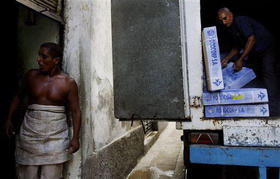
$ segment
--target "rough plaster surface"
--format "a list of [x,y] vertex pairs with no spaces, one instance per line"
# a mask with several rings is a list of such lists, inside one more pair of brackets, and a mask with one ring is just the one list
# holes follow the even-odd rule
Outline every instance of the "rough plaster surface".
[[[67,178],[82,178],[82,174],[88,173],[83,171],[89,160],[93,158],[94,153],[120,136],[130,129],[128,122],[120,122],[114,118],[113,111],[113,84],[112,61],[111,28],[111,0],[65,0],[65,14],[64,55],[63,68],[65,72],[75,79],[79,87],[80,100],[82,115],[81,146],[80,151],[76,154],[71,162],[66,167]],[[111,158],[104,156],[110,154],[105,152],[103,158]],[[100,168],[97,167],[95,172],[99,173]],[[127,151],[131,147],[127,146]]]
[[253,127],[255,126],[246,127],[248,126],[223,126],[224,145],[231,146],[260,146],[279,147],[280,145],[280,139],[279,137],[280,133],[280,129],[279,127],[269,126]]
[[137,164],[137,160],[144,152],[143,141],[144,143],[144,134],[141,126],[140,126],[128,132],[123,136],[100,149],[85,161],[83,173],[83,178],[90,179],[107,179],[111,178],[118,179],[124,179],[129,173],[132,169]]
[[[80,96],[81,100],[80,102],[82,110],[82,118],[84,121],[85,115],[85,110],[83,104],[85,103],[83,99],[86,94],[82,93],[82,89],[80,78],[80,49],[79,40],[80,36],[76,33],[80,31],[80,21],[76,20],[80,18],[80,13],[74,13],[80,8],[79,4],[72,0],[68,0],[70,1],[65,1],[65,26],[64,39],[65,37],[64,46],[64,51],[63,68],[65,72],[69,74],[73,78],[74,78],[77,83],[79,87]],[[74,156],[71,161],[66,164],[65,168],[66,170],[64,176],[67,179],[76,179],[81,178],[81,172],[82,152],[81,148]],[[82,140],[80,145],[82,148]]]

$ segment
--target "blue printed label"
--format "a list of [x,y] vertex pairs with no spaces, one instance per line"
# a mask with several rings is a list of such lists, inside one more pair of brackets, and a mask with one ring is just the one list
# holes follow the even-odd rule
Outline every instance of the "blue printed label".
[[268,102],[268,99],[267,90],[263,88],[243,88],[241,89],[234,89],[224,90],[217,92],[204,92],[202,98],[204,106],[205,105],[210,105],[229,104],[237,104],[256,103],[263,103]]
[[203,29],[203,39],[204,53],[206,66],[207,70],[206,70],[208,90],[213,91],[224,89],[224,85],[223,81],[221,64],[220,59],[219,45],[218,42],[216,28],[215,26],[211,27],[208,27]]
[[205,117],[268,117],[269,115],[269,109],[268,104],[258,104],[256,105],[228,105],[220,106],[222,105],[214,106],[205,106]]

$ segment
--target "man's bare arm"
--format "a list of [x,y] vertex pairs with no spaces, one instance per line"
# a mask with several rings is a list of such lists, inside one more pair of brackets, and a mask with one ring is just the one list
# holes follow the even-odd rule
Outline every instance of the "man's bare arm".
[[7,118],[6,119],[5,125],[6,133],[9,137],[11,132],[13,133],[14,128],[12,122],[12,118],[15,113],[17,110],[20,103],[20,102],[26,93],[27,89],[28,78],[31,72],[30,70],[28,73],[26,73],[23,79],[19,89],[16,95],[13,99],[10,105]]
[[248,37],[248,39],[245,45],[244,50],[244,51],[238,60],[235,62],[234,67],[236,71],[237,71],[241,70],[243,66],[243,62],[245,59],[249,54],[252,50],[256,42],[256,38],[255,35],[250,35],[252,36]]
[[222,67],[228,66],[227,65],[230,59],[239,53],[239,49],[235,47],[234,48],[233,47],[227,56],[223,58],[221,64],[222,62]]
[[73,130],[73,136],[68,148],[69,153],[73,153],[77,151],[79,148],[79,136],[81,124],[81,114],[79,102],[78,88],[76,83],[75,81],[71,79],[70,86],[70,91],[68,95],[68,100],[70,109],[72,114]]

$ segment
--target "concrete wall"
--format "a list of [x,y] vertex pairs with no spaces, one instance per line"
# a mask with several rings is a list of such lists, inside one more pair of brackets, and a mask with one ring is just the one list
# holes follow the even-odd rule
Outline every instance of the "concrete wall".
[[[135,161],[129,163],[131,169],[136,163],[137,159],[143,152],[143,133],[140,126],[140,128],[130,130],[130,122],[120,122],[114,118],[113,110],[113,88],[111,26],[111,0],[65,0],[65,18],[64,55],[63,68],[69,75],[75,79],[79,86],[80,100],[82,115],[81,148],[74,156],[73,160],[69,162],[66,168],[66,178],[105,178],[114,174],[114,178],[122,178],[129,173],[129,169],[125,167],[119,168],[115,166],[123,166],[128,165],[121,154],[125,154],[129,153],[130,159]],[[101,174],[106,170],[106,176]],[[139,126],[134,123],[134,127]],[[139,150],[134,150],[135,146]]]

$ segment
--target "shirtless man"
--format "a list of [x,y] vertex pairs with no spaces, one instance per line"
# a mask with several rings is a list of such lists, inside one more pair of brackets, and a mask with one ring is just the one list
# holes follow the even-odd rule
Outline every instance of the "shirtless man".
[[[13,126],[11,120],[21,101],[26,94],[28,98],[28,108],[25,114],[24,121],[22,122],[19,134],[16,139],[16,161],[18,165],[18,178],[23,179],[43,178],[46,179],[57,179],[62,177],[62,173],[63,163],[70,159],[70,155],[79,149],[79,133],[81,122],[81,116],[79,103],[78,90],[76,82],[66,74],[62,72],[59,66],[62,56],[62,50],[57,44],[48,42],[41,45],[37,61],[39,65],[39,69],[33,69],[27,72],[19,89],[11,104],[6,122],[6,132],[9,136],[13,130]],[[65,105],[69,105],[71,111],[73,124],[73,136],[69,142],[68,131],[68,127],[66,119],[65,109]],[[40,176],[37,171],[41,171]]]

